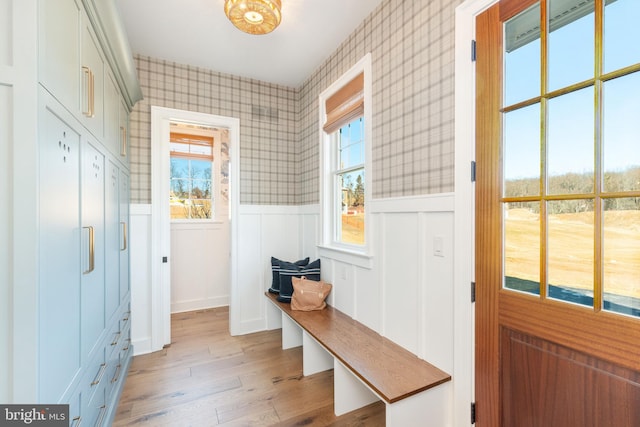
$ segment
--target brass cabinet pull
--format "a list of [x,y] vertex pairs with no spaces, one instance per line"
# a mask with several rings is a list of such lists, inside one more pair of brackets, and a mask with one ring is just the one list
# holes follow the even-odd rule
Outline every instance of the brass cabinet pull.
[[82,229],[87,229],[89,232],[88,253],[89,265],[87,270],[83,271],[83,274],[88,274],[94,271],[95,265],[95,232],[93,226],[87,226]]
[[121,131],[121,150],[120,155],[126,158],[127,154],[127,147],[128,143],[127,138],[127,129],[122,126],[120,127]]
[[113,378],[111,379],[111,383],[114,383],[118,381],[119,379],[121,367],[121,364],[118,364],[116,367],[116,371]]
[[86,100],[86,106],[83,105],[83,109],[82,114],[89,118],[94,117],[94,101],[95,103],[94,94],[94,75],[90,68],[84,65],[82,68],[84,78],[86,95],[85,102]]
[[113,346],[117,345],[118,342],[121,335],[121,332],[118,332],[115,337],[113,341],[111,342],[111,346]]
[[128,250],[127,249],[127,226],[126,222],[122,221],[121,222],[122,230],[122,234],[123,238],[122,243],[123,243],[120,249],[122,251]]
[[100,369],[98,374],[94,380],[90,385],[93,386],[99,384],[106,370],[106,363],[102,363],[100,366]]

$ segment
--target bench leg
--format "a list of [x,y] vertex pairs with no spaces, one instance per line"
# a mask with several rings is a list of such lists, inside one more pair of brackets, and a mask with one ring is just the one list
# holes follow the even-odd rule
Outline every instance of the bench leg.
[[282,313],[282,348],[287,349],[302,346],[302,328],[297,325],[292,319],[283,312]]
[[[377,401],[380,400],[372,391],[346,368],[336,359],[334,359],[334,411],[336,416],[339,416]],[[396,424],[386,424],[389,426],[396,426]]]
[[446,383],[433,388],[403,399],[392,404],[386,404],[386,426],[393,427],[397,426],[408,427],[439,426],[451,426],[451,421],[449,415],[450,410],[449,405],[450,401],[448,397],[451,391],[450,383]]
[[333,369],[333,356],[326,350],[312,337],[305,331],[303,331],[303,375],[306,376],[328,370]]

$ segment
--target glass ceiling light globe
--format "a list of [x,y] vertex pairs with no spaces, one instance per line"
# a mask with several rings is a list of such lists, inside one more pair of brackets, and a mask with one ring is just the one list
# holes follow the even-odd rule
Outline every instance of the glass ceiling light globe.
[[226,0],[224,8],[226,16],[237,28],[246,33],[258,35],[270,33],[281,23],[281,0]]

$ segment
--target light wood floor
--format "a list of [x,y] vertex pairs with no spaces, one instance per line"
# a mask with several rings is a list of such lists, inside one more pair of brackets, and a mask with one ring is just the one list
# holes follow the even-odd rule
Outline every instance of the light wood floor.
[[329,426],[385,426],[385,406],[381,401],[340,417],[335,416],[333,410],[333,371],[302,377],[302,348],[281,350],[281,330],[263,332],[232,338],[228,332],[228,307],[172,315],[172,345],[158,352],[134,357],[118,408],[113,426],[186,426]]

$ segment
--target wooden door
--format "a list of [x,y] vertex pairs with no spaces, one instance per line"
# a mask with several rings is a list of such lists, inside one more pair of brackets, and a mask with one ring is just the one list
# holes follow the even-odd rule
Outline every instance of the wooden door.
[[503,0],[477,17],[476,224],[476,414],[478,427],[505,427],[640,426],[640,125],[640,51],[636,45],[639,39],[640,3],[636,0]]

